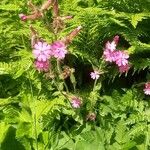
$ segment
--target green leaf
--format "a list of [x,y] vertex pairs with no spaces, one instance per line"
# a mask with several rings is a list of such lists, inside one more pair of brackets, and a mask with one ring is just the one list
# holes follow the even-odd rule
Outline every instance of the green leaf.
[[5,138],[6,135],[9,129],[10,125],[3,122],[0,122],[0,131],[1,129],[0,134],[0,146],[1,144]]
[[136,28],[138,23],[139,22],[146,18],[148,14],[149,13],[141,13],[137,14],[133,14],[131,17],[131,24],[132,24],[134,28]]
[[5,5],[1,5],[0,7],[0,10],[9,11],[15,11],[19,10],[19,7],[17,5],[13,4],[9,4]]

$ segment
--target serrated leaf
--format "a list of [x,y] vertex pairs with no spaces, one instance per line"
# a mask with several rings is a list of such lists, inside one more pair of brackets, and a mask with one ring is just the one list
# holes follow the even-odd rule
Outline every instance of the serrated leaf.
[[131,17],[131,23],[135,29],[137,26],[138,22],[142,21],[145,17],[144,13],[140,13],[138,14],[133,14]]

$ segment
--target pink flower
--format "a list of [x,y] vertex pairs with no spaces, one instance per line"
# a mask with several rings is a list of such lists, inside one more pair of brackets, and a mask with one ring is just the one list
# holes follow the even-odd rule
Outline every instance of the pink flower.
[[119,40],[119,36],[118,35],[114,37],[112,42],[107,41],[107,43],[105,45],[105,50],[108,50],[112,52],[115,50],[116,50],[116,46],[117,46]]
[[119,72],[121,73],[128,72],[128,71],[130,68],[129,64],[128,64],[124,66],[119,66]]
[[71,103],[73,108],[80,108],[81,104],[82,104],[80,99],[76,97],[72,98],[72,99]]
[[106,51],[105,49],[103,53],[104,59],[105,61],[110,62],[115,62],[116,60],[116,51],[111,51],[110,49],[106,49]]
[[106,42],[103,54],[105,61],[112,62],[114,62],[116,59],[116,47],[118,43],[119,39],[119,36],[115,36],[112,42],[107,41],[107,44]]
[[101,74],[97,71],[93,71],[95,72],[91,72],[90,75],[93,80],[94,78],[94,80],[99,78],[101,76],[98,74]]
[[26,21],[27,20],[27,16],[24,14],[19,14],[19,18],[23,21]]
[[111,52],[115,50],[116,50],[116,44],[113,40],[111,43],[108,41],[105,46],[105,50],[110,50]]
[[39,61],[47,61],[47,59],[49,59],[52,54],[51,47],[50,45],[45,42],[38,42],[38,43],[34,45],[34,47],[33,54],[35,58]]
[[103,53],[103,57],[105,61],[110,62],[115,62],[116,64],[117,66],[118,64],[119,70],[121,73],[126,72],[128,71],[130,67],[129,68],[128,62],[129,54],[128,56],[127,52],[118,50],[116,48],[117,45],[119,40],[119,36],[117,35],[116,35],[113,40],[114,41],[110,42],[108,41],[105,46],[104,52]]
[[116,54],[115,58],[116,56],[115,60],[116,58],[115,62],[119,67],[122,66],[126,66],[128,64],[128,60],[129,56],[126,52],[122,51],[117,51]]
[[66,54],[67,54],[67,52],[65,44],[61,41],[57,41],[55,42],[51,45],[53,56],[58,59],[64,59]]
[[49,61],[40,61],[36,60],[35,62],[35,66],[38,71],[42,71],[47,72],[49,70],[50,64],[49,66]]
[[150,82],[146,82],[148,83],[145,83],[144,93],[147,95],[150,95]]

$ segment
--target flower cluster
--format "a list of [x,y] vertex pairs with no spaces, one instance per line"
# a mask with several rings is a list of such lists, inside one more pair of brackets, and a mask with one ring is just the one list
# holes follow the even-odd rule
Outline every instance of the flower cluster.
[[144,93],[147,95],[150,95],[150,82],[146,82],[148,83],[145,83]]
[[51,45],[45,42],[37,42],[34,46],[33,52],[32,52],[33,54],[35,59],[36,59],[35,63],[35,67],[36,67],[38,71],[48,71],[49,67],[49,58],[54,57],[60,60],[60,59],[64,59],[65,58],[65,54],[67,54],[67,52],[66,47],[64,43],[60,41],[57,41],[51,44]]
[[104,50],[103,55],[105,61],[113,63],[111,62],[113,62],[118,66],[119,70],[120,73],[127,72],[129,69],[130,68],[128,60],[129,56],[127,52],[125,51],[117,50],[116,47],[118,43],[119,39],[119,36],[115,36],[112,42],[110,42],[108,41],[105,46]]
[[41,41],[37,38],[38,39],[34,39],[35,38],[37,34],[35,30],[34,30],[32,26],[30,27],[33,39],[31,46],[32,44],[33,48],[33,52],[32,52],[35,59],[36,59],[35,66],[36,67],[38,71],[45,71],[45,72],[49,70],[49,59],[52,57],[56,58],[57,60],[61,60],[65,58],[65,56],[68,52],[67,49],[67,45],[71,43],[73,39],[80,31],[82,27],[80,26],[79,26],[76,28],[65,37],[63,39],[55,41],[50,44]]
[[[79,26],[76,28],[64,38],[59,40],[58,39],[50,44],[47,43],[40,39],[39,38],[38,34],[30,24],[31,36],[31,43],[33,50],[33,52],[32,52],[35,59],[36,59],[34,64],[38,71],[42,71],[47,72],[49,69],[50,64],[50,60],[48,60],[52,57],[56,58],[57,60],[61,60],[65,58],[65,56],[68,52],[67,50],[67,46],[80,31],[82,27],[80,26]],[[56,36],[57,35],[59,30],[63,29],[64,20],[73,18],[71,17],[73,16],[60,16],[59,13],[58,1],[56,0],[47,0],[39,7],[35,6],[30,0],[28,3],[29,8],[30,6],[31,12],[29,15],[22,14],[24,13],[19,14],[19,16],[22,21],[33,20],[40,19],[38,18],[44,17],[43,13],[51,7],[52,7],[53,19],[52,17],[53,22],[52,24],[53,32]]]

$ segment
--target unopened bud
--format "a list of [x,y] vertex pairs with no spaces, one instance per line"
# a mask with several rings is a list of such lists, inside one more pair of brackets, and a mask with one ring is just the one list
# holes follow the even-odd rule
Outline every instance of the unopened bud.
[[67,66],[65,66],[61,76],[64,80],[65,79],[67,78],[71,75],[72,71],[73,68],[71,68]]
[[58,17],[59,15],[58,0],[55,0],[53,7],[53,11],[54,17]]
[[26,16],[27,19],[32,20],[33,20],[43,17],[43,14],[39,11],[36,12],[36,13]]
[[95,121],[96,117],[96,114],[92,112],[88,114],[86,120]]
[[82,28],[82,26],[79,26],[71,32],[64,40],[65,44],[70,44],[68,43],[72,42],[73,38],[79,33]]
[[26,21],[27,20],[27,16],[24,14],[19,14],[19,18],[23,21]]
[[117,45],[119,41],[119,36],[117,34],[113,39],[113,40],[115,43]]
[[32,49],[34,47],[35,43],[37,43],[39,40],[38,34],[32,26],[30,24],[31,36],[31,43]]
[[41,10],[41,11],[46,10],[52,5],[53,1],[54,0],[48,0],[42,5]]
[[38,9],[37,8],[30,0],[27,4],[30,8],[32,11],[33,12],[34,12]]
[[72,19],[74,17],[72,16],[65,16],[60,18],[62,19],[60,20]]

